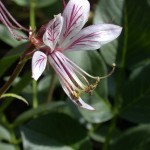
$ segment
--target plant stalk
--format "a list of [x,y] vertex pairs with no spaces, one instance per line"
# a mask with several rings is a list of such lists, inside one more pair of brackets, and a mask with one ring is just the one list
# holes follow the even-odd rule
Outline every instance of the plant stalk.
[[109,148],[110,141],[112,137],[113,133],[114,130],[116,126],[117,116],[116,114],[113,119],[111,121],[108,131],[105,142],[102,148],[102,150],[108,150]]
[[56,75],[54,71],[54,69],[51,76],[51,77],[50,83],[49,90],[47,98],[47,102],[49,103],[52,99],[53,91],[54,93],[55,83],[55,79]]
[[[30,0],[30,25],[33,30],[34,30],[36,26],[35,21],[35,11],[36,1],[34,0]],[[38,107],[38,103],[37,92],[37,82],[33,79],[32,83],[33,93],[33,104],[32,102],[33,108],[34,108]]]

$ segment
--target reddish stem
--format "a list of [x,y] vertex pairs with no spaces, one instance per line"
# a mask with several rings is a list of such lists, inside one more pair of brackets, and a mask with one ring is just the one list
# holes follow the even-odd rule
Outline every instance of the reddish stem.
[[62,0],[63,6],[65,10],[66,5],[66,1],[64,0]]

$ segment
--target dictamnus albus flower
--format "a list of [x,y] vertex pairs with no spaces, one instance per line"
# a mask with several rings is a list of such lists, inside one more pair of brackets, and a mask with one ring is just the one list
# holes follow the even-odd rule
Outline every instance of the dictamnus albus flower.
[[[80,97],[81,93],[87,93],[91,94],[98,84],[101,79],[107,77],[95,77],[89,74],[83,70],[64,55],[63,52],[70,51],[74,51],[83,50],[81,51],[98,49],[104,44],[110,42],[115,39],[120,35],[122,28],[119,26],[111,24],[103,24],[93,25],[83,28],[84,25],[87,21],[90,8],[90,4],[89,4],[88,0],[70,0],[66,6],[62,14],[57,14],[59,15],[54,16],[54,19],[50,21],[45,29],[43,36],[43,43],[36,41],[38,45],[38,51],[35,52],[32,59],[32,77],[37,81],[45,69],[48,60],[49,62],[56,72],[63,89],[68,96],[75,104],[79,106],[90,110],[94,110],[94,108],[83,101]],[[113,72],[115,65],[114,65],[111,73],[106,76],[109,76]],[[92,83],[89,82],[89,78],[93,79]],[[35,40],[31,38],[33,41]]]
[[107,77],[113,73],[115,66],[113,63],[113,68],[111,72],[107,75],[102,77],[97,76],[95,77],[89,74],[82,69],[73,62],[62,53],[68,51],[74,51],[83,50],[81,51],[90,50],[95,50],[100,48],[104,44],[110,42],[115,39],[120,35],[122,28],[119,26],[111,24],[101,24],[93,25],[83,28],[88,19],[88,15],[90,10],[90,5],[88,0],[70,0],[66,6],[62,14],[57,14],[59,15],[54,16],[54,19],[50,20],[48,24],[41,27],[38,33],[36,35],[31,29],[29,30],[23,27],[13,18],[0,1],[0,18],[1,22],[5,25],[13,36],[18,40],[25,38],[17,34],[14,30],[18,29],[29,32],[29,39],[31,43],[35,46],[35,51],[32,58],[32,77],[37,81],[41,75],[46,67],[47,61],[49,62],[55,71],[58,77],[63,89],[68,96],[74,103],[82,108],[88,109],[90,110],[94,110],[94,108],[83,101],[80,96],[82,93],[86,93],[90,95],[97,86],[100,80]]

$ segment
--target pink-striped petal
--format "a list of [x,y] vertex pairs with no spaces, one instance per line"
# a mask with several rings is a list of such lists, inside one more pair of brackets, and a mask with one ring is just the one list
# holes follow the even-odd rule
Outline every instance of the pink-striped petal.
[[63,51],[84,50],[92,50],[99,49],[102,45],[112,41],[113,40],[117,38],[120,34],[122,30],[123,29],[119,26],[111,24],[100,24],[98,25],[92,25],[87,27],[80,31],[76,36],[71,39],[70,43],[67,44],[66,47],[64,47]]
[[54,50],[59,38],[60,33],[61,33],[63,22],[63,16],[62,18],[61,14],[57,14],[59,15],[56,15],[54,19],[50,21],[47,27],[46,31],[43,36],[43,40],[44,44],[48,46],[49,48],[50,46],[51,52]]
[[69,62],[67,64],[67,60],[64,55],[64,58],[63,55],[61,52],[53,52],[52,54],[48,56],[48,59],[51,65],[54,69],[57,74],[58,77],[63,89],[68,96],[72,101],[74,103],[78,106],[82,108],[84,108],[89,110],[93,110],[95,109],[91,106],[85,103],[80,97],[79,91],[84,91],[85,87],[86,88],[82,82],[78,77],[75,71],[75,67],[73,70],[73,66],[71,67],[70,65],[72,64],[68,64]]
[[64,91],[73,103],[78,106],[85,109],[90,110],[95,110],[93,107],[86,103],[80,98],[82,97],[79,97],[79,99],[77,101],[73,99],[72,98],[68,90],[64,84],[62,83],[60,79],[59,79],[61,84]]
[[87,21],[88,20],[88,16],[90,8],[90,4],[89,4],[88,0],[70,0],[65,8],[65,9],[62,15],[64,19],[64,21],[62,31],[60,37],[60,47],[63,48],[70,40],[73,37],[79,32]]
[[84,102],[80,97],[79,99],[79,103],[81,104],[81,108],[84,108],[90,110],[95,110],[95,108],[94,108],[88,104]]
[[38,79],[44,71],[46,67],[47,61],[47,57],[43,52],[37,51],[33,54],[32,61],[32,78],[36,80],[38,80]]
[[81,99],[81,98],[80,96],[78,100],[74,100],[71,96],[70,92],[66,86],[62,81],[62,80],[58,75],[59,79],[59,80],[64,91],[73,103],[78,106],[85,109],[90,110],[95,110],[93,107],[86,103]]

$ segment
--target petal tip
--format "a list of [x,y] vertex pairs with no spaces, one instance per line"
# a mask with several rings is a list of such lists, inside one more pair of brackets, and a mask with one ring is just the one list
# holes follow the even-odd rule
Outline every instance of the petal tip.
[[118,36],[121,34],[123,27],[119,26],[117,26],[118,34]]
[[88,105],[86,106],[82,106],[80,107],[91,111],[95,111],[95,108],[91,107],[93,106]]
[[80,105],[78,105],[82,108],[93,111],[96,109],[86,103],[80,98],[79,101]]

